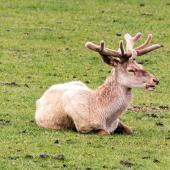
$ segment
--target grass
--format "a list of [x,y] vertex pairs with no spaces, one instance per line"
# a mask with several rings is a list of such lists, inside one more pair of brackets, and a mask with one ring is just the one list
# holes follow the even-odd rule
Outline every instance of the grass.
[[[154,42],[161,42],[165,47],[140,58],[139,61],[143,61],[146,68],[160,78],[161,82],[157,90],[153,92],[149,92],[145,90],[134,90],[134,99],[133,104],[138,105],[145,105],[149,108],[162,106],[166,106],[170,107],[170,90],[169,86],[170,82],[170,28],[170,5],[168,0],[156,0],[146,1],[124,0],[120,1],[102,0],[85,1],[77,0],[31,0],[27,1],[21,0],[0,0],[0,72],[0,90],[1,94],[0,101],[0,169],[4,170],[7,169],[67,169],[116,169],[120,170],[131,169],[145,169],[150,170],[157,169],[168,170],[170,167],[170,114],[168,110],[162,110],[153,114],[157,116],[146,116],[149,112],[135,111],[129,111],[124,115],[122,119],[135,130],[134,135],[130,136],[117,135],[109,136],[85,135],[70,131],[57,131],[38,128],[34,122],[35,102],[49,86],[61,82],[65,82],[73,80],[80,80],[87,83],[90,87],[94,88],[100,85],[108,74],[110,68],[103,63],[98,55],[85,49],[83,44],[87,41],[99,42],[102,39],[106,40],[107,46],[115,48],[118,46],[118,41],[123,38],[123,34],[127,32],[134,34],[139,31],[146,35],[151,32],[154,34]],[[121,37],[115,35],[121,33]],[[162,122],[162,126],[158,124]],[[129,160],[128,164],[125,160]],[[10,84],[3,84],[7,82]]]

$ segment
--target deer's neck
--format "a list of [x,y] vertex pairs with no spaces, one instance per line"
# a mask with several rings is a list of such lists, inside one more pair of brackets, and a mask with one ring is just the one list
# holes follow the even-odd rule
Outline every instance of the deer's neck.
[[131,89],[120,84],[117,80],[116,75],[113,74],[106,79],[105,83],[96,90],[96,103],[99,110],[107,117],[112,120],[118,118],[121,114],[127,107],[131,99],[132,94],[131,93]]

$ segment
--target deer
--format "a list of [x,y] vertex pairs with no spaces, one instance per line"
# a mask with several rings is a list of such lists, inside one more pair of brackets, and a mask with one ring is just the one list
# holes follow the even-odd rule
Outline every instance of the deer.
[[133,134],[133,130],[121,121],[121,116],[126,110],[132,98],[132,88],[144,88],[150,90],[154,90],[159,81],[155,76],[144,69],[142,65],[138,64],[136,58],[164,46],[157,44],[151,45],[152,34],[148,34],[146,41],[141,45],[135,48],[134,45],[141,37],[142,35],[139,31],[134,37],[127,33],[123,36],[126,42],[126,47],[124,47],[124,42],[120,40],[118,50],[109,49],[105,47],[105,42],[101,41],[99,45],[89,42],[85,43],[85,47],[99,54],[104,62],[112,68],[110,75],[108,76],[103,84],[95,89],[90,88],[80,81],[73,81],[61,84],[57,84],[52,86],[43,94],[41,98],[36,101],[36,109],[35,118],[36,124],[40,127],[59,130],[62,129],[74,129],[80,133],[89,133],[91,132],[103,135],[110,135],[116,133],[120,133],[129,135]]

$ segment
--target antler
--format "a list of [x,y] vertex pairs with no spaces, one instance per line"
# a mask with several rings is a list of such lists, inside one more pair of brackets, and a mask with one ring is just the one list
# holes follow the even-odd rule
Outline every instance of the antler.
[[85,45],[85,47],[86,47],[96,52],[99,52],[101,56],[102,55],[107,56],[112,56],[120,58],[122,55],[120,52],[107,48],[105,48],[105,44],[103,40],[102,42],[101,40],[100,45],[97,45],[91,42],[87,42]]
[[152,38],[152,34],[148,34],[148,36],[146,40],[143,44],[138,47],[134,49],[133,48],[135,42],[139,40],[142,34],[140,32],[138,33],[133,37],[130,36],[132,35],[127,34],[126,33],[124,37],[125,39],[127,44],[126,47],[127,55],[130,56],[132,55],[132,50],[135,50],[137,54],[137,56],[140,56],[152,51],[157,49],[161,47],[163,47],[163,45],[157,44],[156,44],[149,46],[151,42]]
[[124,37],[126,41],[126,54],[127,56],[131,56],[132,54],[134,43],[138,41],[140,38],[142,34],[140,32],[138,33],[133,37],[129,34],[125,34]]
[[105,44],[103,40],[102,42],[101,40],[100,45],[97,45],[91,42],[87,42],[84,46],[94,51],[99,53],[103,58],[110,57],[114,57],[121,58],[126,57],[128,58],[132,56],[132,55],[136,55],[134,57],[143,55],[147,53],[157,49],[164,46],[157,44],[156,44],[149,46],[151,42],[152,38],[152,34],[148,34],[148,36],[146,40],[143,44],[136,48],[134,48],[134,44],[141,38],[142,34],[139,32],[134,36],[133,37],[129,34],[125,34],[124,37],[126,41],[126,51],[123,46],[123,41],[120,41],[119,45],[119,49],[118,51],[107,48],[105,48]]
[[149,46],[152,40],[152,34],[148,34],[148,36],[145,42],[140,46],[136,48],[136,50],[140,50],[148,46],[148,44]]

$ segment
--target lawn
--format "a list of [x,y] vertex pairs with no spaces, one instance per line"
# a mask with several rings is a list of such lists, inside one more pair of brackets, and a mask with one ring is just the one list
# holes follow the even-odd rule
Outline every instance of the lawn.
[[[170,169],[170,76],[170,4],[168,0],[138,0],[92,0],[68,0],[0,0],[0,90],[1,94],[0,101],[0,170],[12,169],[49,169],[90,170],[111,169],[124,170],[129,169],[166,170]],[[151,92],[143,89],[134,89],[134,98],[130,109],[123,115],[122,120],[134,129],[134,134],[131,136],[117,135],[107,136],[100,136],[93,134],[80,134],[73,131],[58,131],[38,128],[34,122],[35,102],[50,85],[73,80],[80,80],[88,84],[90,88],[95,88],[102,84],[111,68],[102,62],[98,54],[86,49],[84,45],[86,41],[92,41],[97,43],[103,39],[109,48],[117,48],[119,40],[123,38],[123,35],[127,32],[133,35],[139,31],[144,34],[143,41],[149,33],[153,33],[154,37],[153,42],[164,44],[164,47],[138,59],[145,67],[145,68],[160,78],[160,84],[155,91]]]

